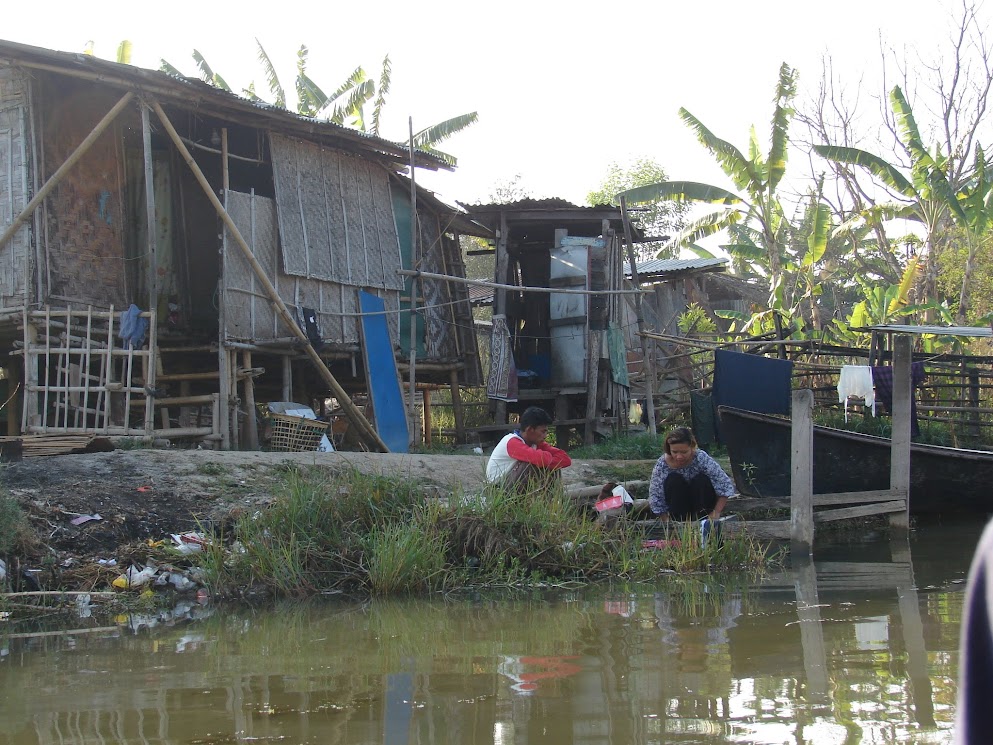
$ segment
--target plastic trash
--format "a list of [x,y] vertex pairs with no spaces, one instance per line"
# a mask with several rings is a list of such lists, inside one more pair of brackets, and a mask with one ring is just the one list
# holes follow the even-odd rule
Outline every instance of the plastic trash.
[[156,574],[156,568],[152,566],[141,569],[133,565],[111,583],[114,587],[120,589],[129,589],[141,587],[149,583]]
[[181,534],[172,534],[171,537],[176,545],[173,548],[183,554],[188,554],[201,552],[207,543],[207,538],[201,533],[189,532]]
[[79,515],[69,521],[73,526],[78,526],[91,521],[98,521],[103,519],[97,512],[93,514],[85,514]]

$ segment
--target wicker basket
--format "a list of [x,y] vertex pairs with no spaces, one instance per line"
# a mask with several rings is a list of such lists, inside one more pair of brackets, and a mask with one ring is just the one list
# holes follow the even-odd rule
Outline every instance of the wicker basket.
[[271,438],[269,450],[280,452],[306,452],[316,450],[328,426],[328,422],[301,417],[275,413],[270,413],[269,417],[271,428]]

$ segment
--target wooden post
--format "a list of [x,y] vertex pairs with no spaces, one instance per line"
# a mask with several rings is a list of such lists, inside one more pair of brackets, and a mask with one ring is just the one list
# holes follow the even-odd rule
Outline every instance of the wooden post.
[[83,156],[123,109],[124,109],[134,96],[133,92],[127,92],[100,121],[89,134],[46,182],[25,207],[13,220],[0,237],[0,248],[17,232],[22,223],[26,221],[45,198],[61,181],[65,175]]
[[149,107],[143,102],[140,107],[141,115],[144,169],[146,228],[147,273],[149,310],[156,312],[158,307],[157,246],[156,234],[157,226],[155,210],[153,162],[151,140],[151,131],[149,119]]
[[[256,407],[254,387],[254,376],[250,374],[245,374],[243,380],[243,399],[247,413],[245,425],[246,436],[245,443],[246,448],[250,450],[258,450],[259,446],[258,430],[256,424]],[[242,350],[242,363],[244,371],[252,371],[252,352],[248,350]]]
[[341,406],[346,416],[355,427],[359,435],[366,444],[380,452],[389,452],[388,448],[371,425],[338,382],[315,350],[306,334],[298,325],[257,260],[234,222],[217,197],[206,178],[159,104],[153,100],[152,106],[170,137],[218,214],[228,229],[274,305],[278,315],[290,331],[302,342],[303,350],[311,360]]
[[454,421],[455,419],[456,444],[460,444],[466,441],[465,424],[464,414],[459,381],[458,370],[453,368],[450,372],[450,384]]
[[430,446],[432,441],[431,430],[432,425],[431,416],[431,390],[427,388],[422,389],[423,415],[423,441],[426,446]]
[[811,555],[814,535],[813,510],[813,431],[812,412],[814,399],[812,390],[808,389],[793,390],[792,399],[791,497],[791,553],[796,556]]
[[[655,382],[654,355],[650,355],[649,340],[644,336],[645,326],[643,311],[643,300],[640,293],[635,297],[637,325],[641,342],[643,357],[643,370],[645,378],[646,408],[647,421],[650,434],[657,435],[657,429],[654,405],[654,392]],[[634,289],[640,289],[640,279],[633,244],[631,226],[626,204],[626,197],[620,196],[620,206],[627,253]]]
[[905,531],[909,530],[911,418],[911,404],[913,393],[911,380],[912,340],[909,334],[895,333],[892,340],[893,348],[892,366],[893,371],[892,426],[890,487],[895,496],[905,500],[906,509],[900,513],[891,513],[890,518],[890,525],[892,529]]
[[7,405],[7,426],[6,430],[7,436],[18,436],[20,429],[18,420],[22,409],[22,403],[24,399],[24,395],[21,389],[21,362],[14,357],[7,368],[8,392],[10,399]]
[[588,360],[587,391],[584,436],[584,444],[590,445],[594,444],[594,435],[598,409],[599,375],[600,352],[603,332],[596,330],[588,330]]
[[283,401],[292,401],[292,361],[289,355],[282,356],[282,386],[281,393]]
[[[495,263],[495,280],[498,285],[509,285],[510,260],[508,249],[509,238],[507,222],[505,213],[501,210],[500,217],[500,223],[497,232]],[[497,287],[494,294],[493,315],[506,315],[507,299],[507,290],[503,287]],[[507,402],[498,399],[495,403],[494,424],[507,424]],[[511,336],[511,345],[514,340]]]
[[242,401],[239,395],[237,383],[237,367],[238,351],[234,349],[223,347],[226,359],[226,369],[228,373],[227,385],[230,396],[228,409],[229,427],[229,441],[232,449],[241,450],[243,439],[241,435],[240,409]]
[[[568,397],[560,393],[555,400],[555,412],[554,417],[557,422],[563,422],[569,420],[569,406]],[[566,449],[569,441],[569,436],[570,428],[565,425],[560,425],[556,427],[556,445],[562,449]]]

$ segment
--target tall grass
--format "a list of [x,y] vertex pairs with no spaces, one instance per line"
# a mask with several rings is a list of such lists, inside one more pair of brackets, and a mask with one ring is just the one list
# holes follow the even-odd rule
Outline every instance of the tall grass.
[[0,557],[7,555],[22,547],[29,535],[29,530],[26,517],[15,499],[4,493],[0,493]]
[[270,507],[237,518],[226,541],[220,533],[199,559],[215,592],[229,594],[260,589],[279,596],[305,596],[333,590],[374,595],[492,586],[527,586],[582,582],[611,577],[648,580],[667,572],[694,572],[761,565],[765,558],[758,546],[742,535],[700,545],[698,524],[669,530],[674,539],[662,549],[644,547],[644,541],[661,526],[624,522],[612,527],[591,520],[557,482],[536,485],[525,493],[489,487],[474,495],[453,495],[448,504],[424,493],[412,479],[362,475],[356,471],[330,472],[313,468],[286,471],[282,487]]

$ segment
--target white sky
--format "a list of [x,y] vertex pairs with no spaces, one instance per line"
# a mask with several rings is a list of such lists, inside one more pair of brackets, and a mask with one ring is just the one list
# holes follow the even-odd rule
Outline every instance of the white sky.
[[156,69],[162,56],[189,75],[196,74],[191,52],[194,47],[238,91],[253,79],[261,93],[267,90],[253,42],[257,36],[278,68],[284,88],[292,90],[296,49],[304,42],[310,49],[309,75],[325,89],[333,89],[358,64],[376,79],[383,55],[390,53],[394,82],[385,112],[384,135],[405,140],[408,114],[417,128],[476,109],[481,121],[442,146],[460,158],[459,171],[417,178],[450,200],[485,201],[495,183],[519,175],[535,197],[558,196],[582,203],[612,162],[653,156],[673,178],[730,185],[676,114],[683,105],[718,135],[745,150],[750,126],[755,123],[765,143],[779,65],[784,60],[800,71],[801,89],[816,84],[823,54],[829,53],[850,88],[879,92],[879,29],[891,45],[913,49],[926,56],[948,37],[948,26],[961,10],[961,0],[840,0],[817,4],[802,0],[635,0],[602,3],[518,0],[488,3],[449,0],[340,2],[151,3],[107,1],[97,4],[57,1],[6,4],[0,38],[66,51],[80,51],[93,39],[97,56],[113,59],[120,39],[133,41],[133,64]]

